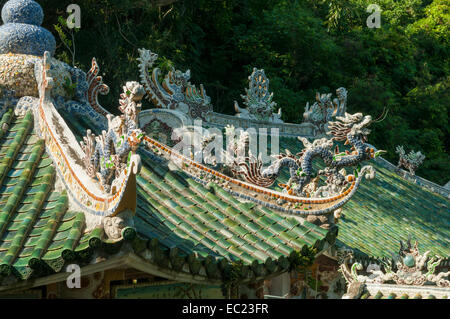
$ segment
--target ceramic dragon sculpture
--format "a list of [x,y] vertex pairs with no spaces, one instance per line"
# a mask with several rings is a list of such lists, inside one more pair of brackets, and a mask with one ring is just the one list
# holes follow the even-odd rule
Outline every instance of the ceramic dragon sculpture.
[[[347,181],[345,167],[357,166],[361,163],[376,157],[384,151],[375,151],[366,141],[370,131],[367,127],[373,122],[370,115],[365,116],[361,113],[351,114],[345,113],[345,117],[337,117],[337,121],[329,123],[329,134],[334,136],[330,139],[326,138],[316,139],[311,143],[306,138],[298,137],[305,147],[301,152],[295,155],[288,152],[273,156],[275,160],[271,165],[263,169],[260,160],[251,157],[247,157],[235,166],[236,174],[245,180],[260,186],[268,187],[275,182],[283,168],[288,168],[290,175],[289,185],[284,185],[287,192],[299,196],[314,196],[323,194],[330,195],[339,192],[345,185]],[[317,174],[327,176],[327,189],[314,187],[312,191],[305,193],[305,187],[312,182],[318,182],[314,179],[313,162],[317,158],[321,158],[327,167]],[[340,152],[338,146],[333,149],[334,141],[344,142],[352,146],[350,151]],[[365,166],[359,173],[367,173],[366,177],[373,178],[374,172],[372,166]],[[263,185],[254,181],[262,181]],[[333,186],[335,190],[331,191]]]
[[336,117],[345,115],[347,102],[347,91],[344,87],[339,87],[336,91],[337,98],[331,99],[332,94],[320,94],[318,91],[316,94],[316,102],[310,106],[309,102],[307,102],[303,116],[304,118],[304,122],[308,122],[311,123],[317,127],[319,133],[324,133],[326,130],[326,126],[329,121]]
[[131,155],[135,153],[144,135],[139,128],[138,117],[141,107],[141,101],[145,93],[144,89],[138,82],[127,82],[123,88],[124,92],[121,95],[119,110],[124,114],[115,117],[111,114],[107,114],[108,124],[108,131],[102,131],[102,135],[96,137],[90,130],[87,130],[87,135],[80,144],[85,154],[83,161],[88,174],[92,178],[97,178],[106,192],[110,192],[114,193],[114,179],[119,177],[128,163]]
[[[159,68],[153,66],[158,57],[157,54],[145,49],[139,49],[140,58],[138,58],[140,71],[141,82],[145,89],[148,99],[158,108],[164,108],[177,110],[188,115],[194,119],[199,118],[204,120],[204,116],[212,110],[211,99],[207,94],[202,84],[199,89],[189,82],[191,75],[189,70],[182,72],[173,68],[168,72],[161,83],[160,78],[161,72]],[[148,72],[153,68],[151,75]]]
[[241,95],[244,104],[247,108],[240,108],[238,103],[235,100],[235,109],[237,113],[237,117],[253,120],[275,123],[284,123],[281,119],[281,107],[277,113],[272,113],[277,104],[273,100],[273,93],[270,93],[269,88],[269,81],[263,69],[257,70],[259,69],[254,68],[252,74],[248,77],[249,81],[249,88],[245,89],[246,95]]
[[418,152],[410,151],[410,153],[406,154],[404,150],[403,146],[397,146],[396,151],[397,154],[399,154],[399,159],[397,167],[398,170],[402,167],[409,170],[409,171],[411,175],[415,175],[415,172],[417,169],[422,163],[425,158],[425,154],[424,156],[419,150]]
[[357,262],[353,263],[351,267],[348,266],[348,262],[352,257],[352,255],[348,255],[344,262],[340,265],[340,270],[348,283],[358,282],[363,283],[376,283],[380,284],[385,283],[394,282],[401,285],[416,285],[420,286],[428,283],[441,287],[450,287],[450,281],[446,279],[450,274],[450,271],[436,274],[436,269],[444,258],[437,256],[429,257],[430,251],[425,252],[422,256],[419,252],[417,240],[413,248],[409,238],[406,247],[400,240],[400,250],[397,257],[393,255],[396,271],[393,271],[391,265],[383,261],[384,273],[378,264],[370,264],[365,271],[370,275],[359,275],[357,272],[363,270],[363,266]]

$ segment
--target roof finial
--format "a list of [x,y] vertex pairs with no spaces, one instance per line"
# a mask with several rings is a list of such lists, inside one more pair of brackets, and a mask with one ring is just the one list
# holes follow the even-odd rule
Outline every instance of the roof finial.
[[37,56],[43,56],[44,52],[48,51],[53,55],[56,45],[55,39],[49,31],[40,26],[43,20],[44,16],[43,10],[39,4],[32,0],[10,0],[4,6],[1,14],[4,24],[0,28],[0,54],[10,53],[36,55]]

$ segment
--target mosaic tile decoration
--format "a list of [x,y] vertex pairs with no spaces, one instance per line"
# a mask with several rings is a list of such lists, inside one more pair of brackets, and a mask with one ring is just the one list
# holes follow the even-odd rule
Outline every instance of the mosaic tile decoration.
[[0,131],[0,279],[11,275],[23,279],[59,272],[66,262],[87,260],[102,241],[101,236],[101,230],[95,228],[92,232],[84,233],[85,221],[84,214],[80,212],[68,211],[68,194],[52,190],[54,183],[56,172],[51,160],[44,150],[44,142],[38,138],[34,131],[32,111],[28,111],[24,117],[16,117],[11,109],[2,116],[0,127],[8,127]]
[[[404,179],[376,162],[372,161],[371,165],[377,170],[375,180],[363,182],[355,195],[344,207],[343,212],[344,216],[338,223],[339,231],[338,242],[355,250],[365,255],[377,257],[391,257],[391,252],[398,251],[398,244],[400,240],[405,241],[410,234],[413,240],[419,240],[419,248],[423,251],[428,250],[445,258],[450,257],[450,206],[449,200],[442,196],[425,189]],[[280,138],[280,149],[289,148],[293,153],[300,151],[300,144],[296,139],[288,138]],[[286,182],[289,176],[285,174],[283,177]]]
[[44,15],[41,7],[37,2],[30,0],[10,0],[4,6],[2,10],[2,19],[4,23],[0,28],[0,54],[11,53],[27,54],[29,55],[42,56],[46,50],[54,54],[56,46],[56,41],[53,35],[47,30],[40,26],[43,20]]

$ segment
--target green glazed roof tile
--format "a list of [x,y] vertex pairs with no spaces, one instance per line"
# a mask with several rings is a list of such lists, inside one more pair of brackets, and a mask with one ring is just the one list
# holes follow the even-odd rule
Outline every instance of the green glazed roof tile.
[[[190,240],[198,245],[188,246],[193,250],[201,244],[230,260],[235,256],[250,265],[254,260],[264,261],[270,257],[275,259],[284,255],[288,256],[299,241],[304,245],[303,241],[297,240],[298,235],[284,236],[288,239],[283,241],[283,237],[278,234],[282,232],[288,232],[296,226],[303,228],[301,234],[307,233],[308,228],[300,225],[297,220],[288,220],[279,214],[267,209],[261,209],[253,203],[241,203],[233,196],[214,185],[214,193],[182,172],[170,171],[161,168],[161,164],[155,164],[142,153],[144,166],[143,173],[138,178],[138,191],[141,200],[152,204],[154,208],[139,204],[143,209],[139,214],[144,218],[145,212],[150,215],[155,214],[155,208],[160,220],[171,220],[176,224],[174,228],[169,226],[171,231],[181,236],[183,240]],[[184,219],[181,223],[178,218]],[[172,189],[166,188],[168,184]]]
[[[145,240],[157,239],[160,249],[176,248],[185,256],[194,255],[201,259],[209,256],[223,258],[229,261],[241,260],[247,267],[255,261],[264,262],[269,258],[275,259],[289,256],[294,249],[299,251],[306,243],[310,246],[327,235],[327,231],[315,230],[316,226],[304,225],[279,213],[252,203],[243,203],[220,187],[207,188],[183,172],[169,169],[165,163],[156,163],[145,153],[141,153],[143,167],[137,179],[138,208],[134,218],[136,231]],[[38,141],[37,135],[33,133],[32,114],[25,119],[18,119],[10,113],[11,124],[0,143],[0,154],[4,154],[3,166],[0,165],[0,173],[4,176],[0,188],[0,207],[14,213],[7,220],[3,217],[4,231],[0,240],[0,258],[8,258],[7,262],[17,268],[17,272],[27,276],[31,273],[30,266],[40,260],[56,271],[64,258],[70,260],[88,251],[91,236],[99,236],[93,232],[86,232],[84,214],[67,210],[67,198],[57,192],[51,191],[41,185],[50,184],[48,172],[55,173],[51,160],[45,153],[39,155],[33,168],[31,183],[24,185],[19,183],[27,162],[34,157],[32,150]],[[78,137],[83,136],[92,123],[84,117],[70,115],[65,111],[61,111],[62,117],[71,116],[70,126]],[[34,205],[34,196],[40,196],[39,206]],[[23,192],[15,193],[18,184],[23,188]],[[3,253],[1,246],[11,253]]]
[[[61,252],[58,248],[67,243],[70,226],[74,230],[77,225],[70,221],[73,213],[67,213],[68,199],[66,195],[52,190],[56,173],[51,160],[44,152],[44,142],[33,133],[34,125],[32,112],[28,112],[23,118],[16,118],[10,109],[3,117],[0,124],[5,123],[5,117],[10,116],[11,121],[7,130],[0,132],[1,157],[0,162],[0,199],[0,228],[0,265],[10,267],[15,275],[25,279],[36,274],[30,266],[31,260],[56,260],[61,257]],[[62,221],[67,219],[67,223]]]

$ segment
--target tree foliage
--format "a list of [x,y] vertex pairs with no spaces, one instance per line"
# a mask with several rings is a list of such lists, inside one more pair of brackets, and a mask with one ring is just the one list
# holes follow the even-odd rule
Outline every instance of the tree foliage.
[[[159,67],[166,69],[173,65],[182,70],[191,69],[194,83],[204,83],[217,112],[234,114],[233,101],[239,99],[247,84],[247,78],[253,67],[264,68],[269,79],[274,99],[283,110],[283,121],[300,123],[306,102],[314,100],[315,92],[333,92],[337,88],[343,86],[349,89],[349,112],[366,112],[376,118],[387,108],[390,114],[384,121],[374,126],[370,141],[379,148],[387,150],[387,159],[396,163],[395,146],[401,144],[408,150],[420,151],[428,157],[417,174],[441,184],[447,183],[450,175],[448,114],[450,105],[448,93],[449,75],[449,0],[380,0],[376,2],[381,8],[381,28],[369,29],[366,25],[368,0],[180,0],[166,6],[157,6],[154,0],[79,0],[82,16],[81,28],[74,37],[77,46],[76,65],[88,70],[92,56],[96,57],[101,67],[105,82],[111,86],[111,93],[102,101],[114,111],[121,86],[125,81],[138,79],[137,57],[139,48],[145,47],[159,54]],[[52,30],[61,15],[67,17],[66,8],[72,1],[50,0],[41,2],[46,14],[44,26]],[[57,56],[61,58],[71,56],[64,44],[58,41]]]

